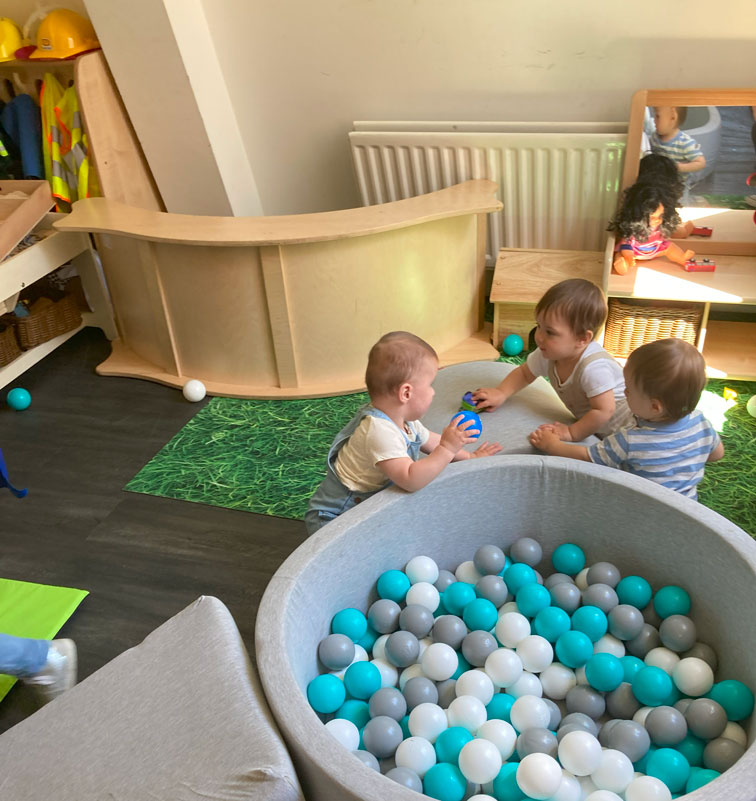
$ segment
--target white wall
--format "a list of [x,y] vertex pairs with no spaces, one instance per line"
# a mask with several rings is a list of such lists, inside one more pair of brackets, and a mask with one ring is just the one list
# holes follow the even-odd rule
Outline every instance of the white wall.
[[745,87],[756,85],[756,4],[751,0],[687,0],[683,2],[595,0],[325,0],[202,0],[204,12],[266,215],[325,210],[358,205],[346,135],[354,119],[627,120],[631,92],[641,88]]
[[50,10],[56,8],[67,8],[76,12],[84,17],[88,16],[83,0],[64,0],[61,2],[41,0],[3,0],[2,7],[0,10],[1,15],[11,19],[22,28],[29,17],[38,8]]

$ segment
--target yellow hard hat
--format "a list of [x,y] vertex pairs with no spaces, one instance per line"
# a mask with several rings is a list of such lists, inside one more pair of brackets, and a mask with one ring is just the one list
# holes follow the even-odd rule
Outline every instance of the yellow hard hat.
[[14,22],[8,18],[0,18],[0,62],[12,61],[15,57],[15,52],[25,44],[23,40],[19,26]]
[[86,19],[75,12],[68,9],[54,9],[41,22],[37,31],[37,48],[28,58],[33,59],[64,59],[71,58],[81,53],[100,47],[92,24]]

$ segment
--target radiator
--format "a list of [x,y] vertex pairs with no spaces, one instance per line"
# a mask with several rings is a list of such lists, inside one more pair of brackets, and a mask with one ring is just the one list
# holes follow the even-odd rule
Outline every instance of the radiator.
[[626,140],[626,123],[417,123],[418,130],[406,130],[413,122],[378,122],[374,123],[356,122],[349,138],[361,203],[366,206],[424,194],[474,178],[487,178],[497,182],[503,210],[489,215],[486,253],[487,263],[492,266],[501,247],[589,250],[604,250],[607,223],[615,210]]

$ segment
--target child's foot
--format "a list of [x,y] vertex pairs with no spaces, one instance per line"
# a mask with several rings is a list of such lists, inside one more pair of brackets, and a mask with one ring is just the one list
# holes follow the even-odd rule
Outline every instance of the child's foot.
[[24,683],[34,686],[43,703],[51,701],[66,690],[71,688],[76,683],[77,671],[77,650],[74,641],[70,639],[57,639],[50,643],[46,663],[38,673],[22,679]]
[[615,272],[620,275],[625,275],[628,271],[629,268],[628,264],[621,255],[616,257],[613,263],[613,267]]

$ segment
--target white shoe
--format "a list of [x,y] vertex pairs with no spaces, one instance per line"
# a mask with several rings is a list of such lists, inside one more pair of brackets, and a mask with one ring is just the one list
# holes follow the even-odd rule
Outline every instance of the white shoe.
[[71,639],[57,639],[50,642],[46,663],[40,671],[32,676],[23,678],[22,681],[37,688],[37,692],[44,704],[51,701],[63,692],[75,685],[77,676],[77,650],[75,642]]

